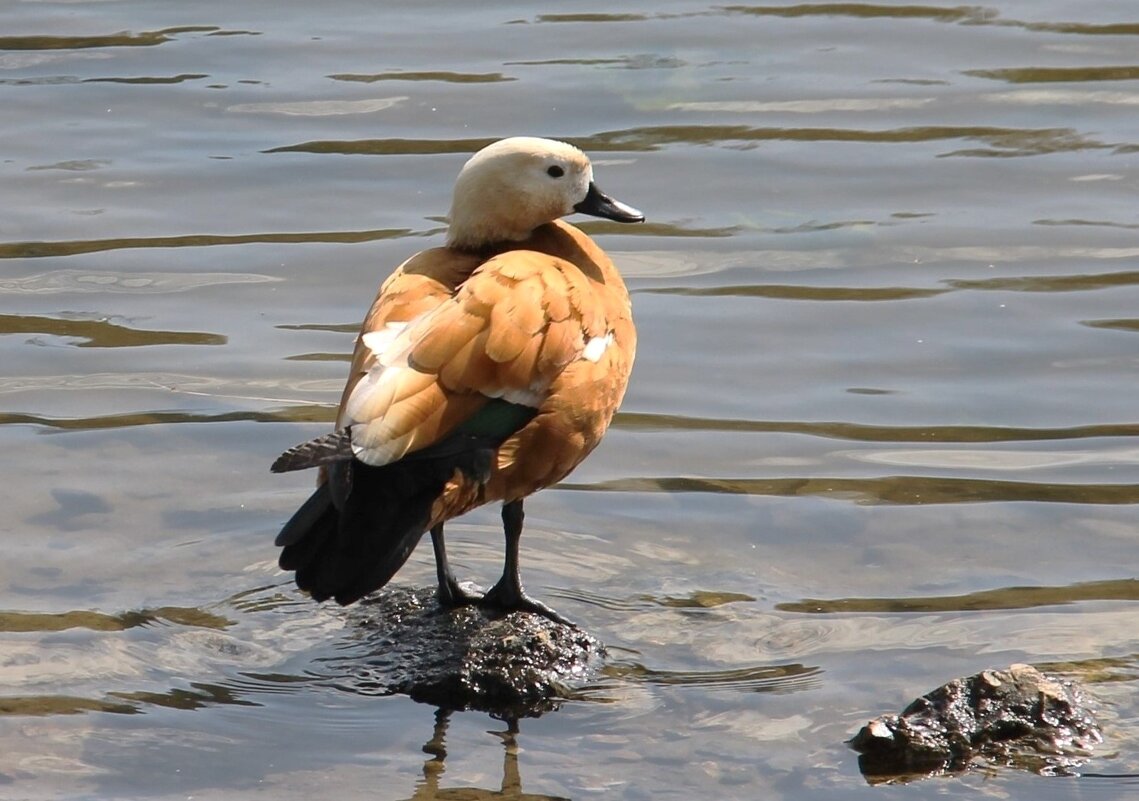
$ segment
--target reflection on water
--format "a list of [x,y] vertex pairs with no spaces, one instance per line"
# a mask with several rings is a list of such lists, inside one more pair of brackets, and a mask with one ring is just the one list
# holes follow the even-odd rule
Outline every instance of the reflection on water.
[[1089,582],[1059,587],[1011,587],[947,597],[860,599],[851,598],[830,600],[806,599],[796,603],[781,603],[775,607],[786,612],[817,613],[842,613],[960,612],[1002,609],[1020,609],[1090,601],[1139,601],[1139,578],[1114,581]]
[[1139,271],[1052,276],[1024,276],[978,280],[953,280],[946,282],[955,289],[1003,291],[1040,292],[1079,292],[1139,284]]
[[906,476],[888,476],[879,478],[853,479],[814,477],[770,479],[674,477],[626,478],[584,485],[569,482],[559,485],[562,489],[619,492],[651,492],[674,493],[703,492],[733,494],[786,496],[818,496],[864,504],[916,504],[920,505],[989,502],[1032,501],[1053,503],[1128,504],[1139,503],[1139,485],[1063,484]]
[[[1022,660],[1087,682],[1103,709],[1109,740],[1081,777],[1059,782],[995,772],[906,788],[912,797],[1130,798],[1139,764],[1136,507],[1135,335],[1139,302],[1134,203],[1136,16],[1127,4],[1004,1],[983,6],[894,3],[629,4],[616,10],[446,3],[432,9],[267,3],[118,3],[8,4],[0,44],[3,221],[0,230],[0,440],[7,465],[0,594],[0,780],[11,797],[156,798],[357,798],[875,798],[843,743],[865,721],[952,677]],[[560,488],[535,497],[523,546],[534,592],[557,600],[610,648],[610,666],[560,710],[512,727],[365,692],[357,680],[369,640],[342,610],[309,603],[275,570],[271,537],[310,486],[267,473],[275,453],[331,424],[358,322],[385,275],[414,251],[440,243],[452,180],[467,153],[512,132],[564,137],[593,153],[611,191],[646,209],[650,221],[636,228],[584,221],[624,271],[633,295],[641,343],[630,393],[603,446]],[[453,557],[463,574],[491,578],[501,565],[499,522],[493,509],[455,523]],[[400,582],[428,587],[434,576],[428,552],[413,554]]]
[[[853,142],[895,144],[910,144],[962,139],[983,141],[990,148],[957,150],[941,154],[945,156],[1024,156],[1112,147],[1067,128],[1037,129],[1014,129],[990,127],[925,126],[883,130],[865,130],[846,128],[760,128],[741,125],[671,125],[610,131],[568,138],[573,144],[589,152],[653,152],[671,145],[692,144],[729,146],[766,141],[811,142]],[[301,153],[355,155],[422,155],[436,153],[469,153],[491,143],[491,138],[483,140],[468,139],[424,142],[399,139],[374,139],[349,141],[319,140],[270,148],[266,153]]]
[[622,412],[617,415],[614,425],[621,428],[650,431],[682,430],[766,433],[796,433],[820,437],[867,442],[913,443],[917,442],[958,443],[1002,442],[1139,436],[1139,422],[1054,429],[1032,429],[976,426],[876,426],[837,422],[773,421],[725,419],[710,419],[673,415]]
[[61,242],[25,242],[7,243],[0,245],[0,258],[14,258],[19,259],[70,256],[110,250],[193,247],[225,245],[243,245],[255,243],[302,243],[325,242],[354,243],[421,235],[405,229],[366,231],[287,233],[259,233],[227,236],[201,234],[180,236]]
[[[0,278],[0,294],[32,295],[92,293],[96,294],[115,293],[145,294],[183,292],[223,285],[268,283],[280,280],[271,276],[233,273],[207,273],[185,274],[67,270],[57,270],[19,278]],[[65,253],[55,253],[51,255],[68,255]]]
[[407,72],[389,72],[373,74],[340,74],[328,75],[330,79],[350,82],[371,83],[382,81],[438,81],[463,84],[468,83],[490,83],[517,80],[499,73],[468,74],[442,71],[409,71]]
[[1072,82],[1131,80],[1139,78],[1139,66],[1106,66],[1101,67],[1067,68],[1009,68],[994,70],[968,70],[964,73],[972,76],[1017,83]]
[[506,731],[489,733],[501,740],[503,751],[502,779],[498,789],[467,787],[445,787],[443,781],[446,770],[445,763],[447,755],[446,738],[451,716],[449,711],[439,709],[436,713],[434,730],[431,739],[425,743],[422,750],[430,756],[423,766],[423,777],[410,798],[414,801],[482,801],[486,799],[514,799],[518,801],[569,801],[561,796],[542,795],[523,792],[518,758],[520,749],[518,744],[519,728],[516,722],[508,722]]
[[100,712],[116,714],[132,714],[138,711],[137,707],[128,703],[118,703],[111,701],[57,695],[45,696],[16,696],[8,695],[0,698],[0,715],[25,716],[49,716],[78,714],[88,712]]
[[177,423],[230,423],[239,421],[254,422],[331,422],[335,417],[335,408],[324,409],[311,405],[276,410],[271,412],[233,412],[213,414],[197,414],[182,412],[150,412],[83,418],[54,419],[28,414],[0,414],[0,425],[36,425],[47,429],[70,430],[100,430],[144,426],[167,425]]
[[148,46],[160,45],[172,41],[176,35],[186,33],[217,33],[220,29],[210,26],[183,26],[154,31],[131,33],[124,32],[106,35],[88,36],[0,36],[0,50],[20,51],[67,50],[90,48]]
[[628,680],[636,680],[663,685],[695,685],[711,689],[716,688],[736,691],[767,692],[785,692],[802,689],[809,689],[818,684],[818,675],[821,671],[819,667],[794,664],[771,666],[760,666],[714,671],[666,671],[650,669],[638,664],[616,664],[605,669],[606,676]]
[[232,625],[232,621],[204,610],[193,608],[166,607],[131,611],[112,615],[91,611],[79,610],[58,613],[0,612],[0,632],[51,632],[79,628],[95,631],[118,631],[165,622],[183,626],[191,626],[221,630]]
[[223,335],[180,331],[162,331],[140,330],[111,322],[105,319],[62,319],[38,316],[0,314],[0,335],[36,333],[62,337],[70,337],[82,340],[75,344],[79,347],[129,347],[151,345],[224,345],[227,340]]

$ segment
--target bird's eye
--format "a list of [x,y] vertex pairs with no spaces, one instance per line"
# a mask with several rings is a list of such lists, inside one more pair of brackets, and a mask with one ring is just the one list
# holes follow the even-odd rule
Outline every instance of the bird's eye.
[[553,178],[558,178],[562,177],[565,173],[564,169],[560,166],[556,165],[551,165],[546,171],[549,176]]

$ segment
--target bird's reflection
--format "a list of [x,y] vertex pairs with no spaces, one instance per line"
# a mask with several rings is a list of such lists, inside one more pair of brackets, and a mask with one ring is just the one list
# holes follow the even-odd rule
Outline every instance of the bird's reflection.
[[422,781],[418,783],[410,801],[480,801],[486,799],[509,799],[517,801],[570,801],[565,797],[524,793],[519,772],[517,738],[519,731],[517,720],[506,721],[507,730],[492,733],[501,739],[504,751],[503,764],[503,777],[499,789],[468,787],[443,787],[442,782],[445,771],[446,746],[445,739],[452,711],[441,708],[436,711],[432,736],[423,747],[423,751],[430,756],[424,763]]

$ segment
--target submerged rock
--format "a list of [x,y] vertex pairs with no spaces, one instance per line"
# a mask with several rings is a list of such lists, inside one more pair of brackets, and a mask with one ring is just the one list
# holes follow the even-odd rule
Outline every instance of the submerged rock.
[[1068,774],[1085,761],[1091,749],[1103,741],[1101,731],[1084,693],[1076,684],[1049,676],[1028,665],[1016,664],[1004,670],[987,670],[970,677],[954,680],[913,701],[900,715],[885,715],[867,723],[848,744],[861,753],[860,768],[870,783],[905,781],[967,769],[975,757],[1044,774]]
[[496,618],[477,608],[443,609],[437,602],[434,589],[393,588],[361,601],[351,619],[366,639],[368,655],[360,661],[354,683],[356,689],[377,694],[406,694],[414,699],[448,709],[478,709],[506,719],[535,715],[555,708],[594,673],[605,654],[601,643],[581,630],[529,613],[517,612]]

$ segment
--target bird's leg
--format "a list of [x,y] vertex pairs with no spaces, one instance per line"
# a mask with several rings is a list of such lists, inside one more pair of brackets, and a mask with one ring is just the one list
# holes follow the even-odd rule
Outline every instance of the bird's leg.
[[481,601],[481,596],[469,592],[463,589],[455,577],[449,564],[446,552],[443,529],[443,524],[439,523],[430,530],[435,557],[438,581],[437,595],[440,605],[446,608],[452,608],[471,604]]
[[529,597],[522,588],[519,570],[519,543],[524,520],[522,499],[503,504],[502,515],[505,534],[505,559],[503,575],[491,590],[487,592],[479,602],[480,606],[498,609],[504,612],[523,611],[534,613],[557,623],[577,628],[574,624],[544,604]]

